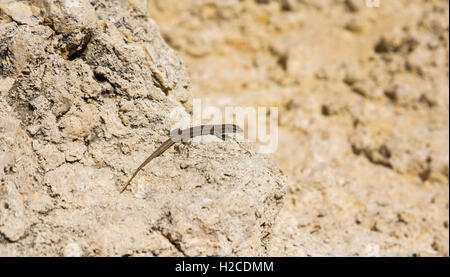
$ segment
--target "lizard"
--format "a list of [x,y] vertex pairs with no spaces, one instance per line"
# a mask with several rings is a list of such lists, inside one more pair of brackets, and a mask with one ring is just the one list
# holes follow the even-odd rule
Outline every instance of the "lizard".
[[240,133],[244,131],[237,125],[233,124],[222,124],[220,125],[202,125],[188,128],[184,129],[177,128],[170,131],[170,138],[168,139],[151,154],[134,172],[129,180],[120,193],[123,193],[137,174],[152,160],[157,157],[161,155],[168,149],[176,143],[181,142],[187,142],[188,140],[198,136],[207,135],[214,135],[219,138],[223,140],[231,138],[226,133]]

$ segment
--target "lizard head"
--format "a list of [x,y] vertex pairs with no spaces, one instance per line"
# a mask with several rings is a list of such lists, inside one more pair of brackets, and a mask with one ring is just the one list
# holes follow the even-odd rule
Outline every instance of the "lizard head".
[[226,125],[231,125],[231,132],[236,133],[242,133],[243,131],[243,129],[237,125],[233,124],[228,124]]
[[238,125],[232,124],[223,124],[221,127],[222,134],[223,133],[241,133],[243,132],[242,127],[241,129]]

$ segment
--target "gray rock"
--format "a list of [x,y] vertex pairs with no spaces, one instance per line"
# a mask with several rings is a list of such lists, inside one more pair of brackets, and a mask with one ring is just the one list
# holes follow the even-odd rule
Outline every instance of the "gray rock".
[[150,164],[137,177],[128,192],[118,194],[132,171],[166,138],[175,120],[170,117],[171,110],[181,109],[188,114],[192,97],[187,74],[182,60],[163,40],[154,21],[129,1],[44,0],[40,1],[1,1],[0,6],[0,178],[0,256],[7,256],[118,256],[130,254],[139,256],[182,255],[190,256],[207,255],[265,255],[270,243],[271,233],[286,190],[286,181],[276,165],[262,156],[249,155],[232,141],[195,142],[182,153],[172,150]]

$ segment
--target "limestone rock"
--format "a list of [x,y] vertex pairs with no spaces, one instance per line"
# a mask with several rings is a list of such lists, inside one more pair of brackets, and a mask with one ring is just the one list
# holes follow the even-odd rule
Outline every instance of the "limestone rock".
[[[448,176],[449,152],[449,2],[437,0],[422,1],[304,0],[183,0],[148,0],[148,11],[158,23],[164,37],[182,56],[189,68],[193,90],[206,101],[205,106],[277,107],[279,111],[279,147],[273,156],[291,182],[272,240],[270,255],[279,256],[449,256],[449,180]],[[378,2],[380,7],[371,7],[367,4]]]
[[126,193],[118,193],[132,172],[165,139],[176,120],[169,115],[176,109],[188,116],[192,97],[185,67],[181,59],[163,40],[154,21],[147,16],[141,4],[127,1],[44,0],[40,1],[0,1],[0,256],[32,255],[37,256],[132,256],[265,255],[269,247],[272,230],[286,190],[286,180],[275,164],[262,156],[250,156],[232,141],[194,142],[187,151],[170,150],[142,171]]

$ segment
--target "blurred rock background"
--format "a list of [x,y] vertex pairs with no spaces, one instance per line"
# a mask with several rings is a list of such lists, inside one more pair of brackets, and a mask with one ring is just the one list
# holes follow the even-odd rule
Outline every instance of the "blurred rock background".
[[279,148],[273,156],[291,181],[269,252],[272,256],[449,256],[449,249],[449,2],[437,0],[381,0],[379,7],[368,7],[364,0],[137,0],[131,2],[137,6],[147,6],[148,13],[157,23],[165,41],[180,54],[187,65],[193,93],[209,105],[222,106],[275,106],[279,108]]

